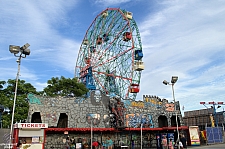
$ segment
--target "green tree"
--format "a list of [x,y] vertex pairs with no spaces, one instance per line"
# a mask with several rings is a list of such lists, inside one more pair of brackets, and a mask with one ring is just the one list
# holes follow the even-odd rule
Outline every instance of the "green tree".
[[3,89],[6,82],[4,81],[0,81],[0,91]]
[[[27,99],[27,95],[28,93],[39,94],[39,95],[44,93],[45,92],[47,96],[64,96],[71,95],[79,97],[87,93],[88,91],[84,84],[77,82],[79,81],[75,78],[69,79],[71,78],[66,78],[62,76],[62,77],[50,78],[52,79],[47,81],[48,85],[43,91],[39,92],[37,92],[35,87],[31,84],[27,83],[23,80],[18,80],[18,86],[17,90],[16,103],[14,115],[14,123],[19,121],[22,120],[27,119],[29,107],[29,104]],[[3,112],[2,116],[3,122],[3,128],[10,128],[14,101],[15,89],[16,80],[9,79],[6,83],[6,81],[0,81],[0,104],[4,106],[6,112]]]
[[66,96],[71,95],[79,97],[87,93],[88,91],[88,90],[84,84],[79,82],[78,81],[76,78],[66,78],[62,76],[60,78],[56,77],[52,77],[51,79],[47,81],[48,85],[45,89],[44,87],[44,91],[47,96]]
[[[3,122],[3,127],[5,128],[10,127],[13,108],[14,98],[15,92],[15,88],[16,80],[9,79],[7,82],[3,81],[0,81],[0,104],[4,106],[7,111],[8,112],[4,112],[2,116]],[[30,93],[38,94],[35,87],[29,83],[27,83],[23,80],[18,80],[18,86],[16,99],[16,103],[14,115],[14,122],[18,122],[27,118],[29,106],[29,104],[27,100],[27,94]]]

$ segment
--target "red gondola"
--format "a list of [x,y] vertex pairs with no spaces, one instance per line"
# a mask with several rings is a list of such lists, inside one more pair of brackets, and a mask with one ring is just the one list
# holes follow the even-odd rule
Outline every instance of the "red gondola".
[[124,38],[123,36],[123,41],[127,41],[131,40],[132,36],[133,35],[129,32],[126,32],[123,34]]
[[139,91],[139,84],[131,84],[130,88],[130,92],[133,93],[138,93]]
[[97,44],[99,45],[102,44],[102,38],[100,37],[98,37],[96,43]]

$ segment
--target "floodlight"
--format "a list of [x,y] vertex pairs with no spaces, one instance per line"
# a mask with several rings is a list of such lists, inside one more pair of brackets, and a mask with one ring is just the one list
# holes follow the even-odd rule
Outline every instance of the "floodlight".
[[25,45],[21,47],[21,50],[23,50],[27,49],[30,45],[27,43]]
[[173,83],[173,84],[177,82],[178,78],[178,76],[172,76],[171,83]]
[[30,55],[30,49],[25,49],[25,51],[24,49],[22,53],[26,55]]
[[164,79],[163,84],[168,85],[169,83],[169,82],[165,80]]
[[9,51],[14,54],[16,54],[20,52],[20,46],[10,45],[9,47]]

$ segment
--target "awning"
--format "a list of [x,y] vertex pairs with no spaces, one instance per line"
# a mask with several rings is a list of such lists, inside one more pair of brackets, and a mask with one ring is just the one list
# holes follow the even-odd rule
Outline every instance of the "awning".
[[[69,132],[73,131],[82,132],[87,132],[91,131],[91,128],[48,128],[44,130],[48,132],[54,131],[58,132],[71,131]],[[141,128],[129,128],[127,127],[123,129],[109,128],[92,128],[92,131],[99,132],[114,131],[112,132],[121,131],[141,131]],[[164,127],[160,128],[142,128],[142,131],[162,131],[173,130],[177,130],[177,128],[177,127]],[[188,126],[181,126],[179,127],[178,128],[178,130],[188,130]]]
[[[48,132],[49,131],[56,131],[60,132],[69,131],[73,131],[86,132],[91,131],[91,128],[48,128],[44,130]],[[104,131],[114,131],[117,129],[113,128],[92,128],[92,131],[101,131],[99,132]]]

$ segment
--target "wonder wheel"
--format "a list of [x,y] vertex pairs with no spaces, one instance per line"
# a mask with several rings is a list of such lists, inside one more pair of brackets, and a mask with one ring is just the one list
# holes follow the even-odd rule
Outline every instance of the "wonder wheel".
[[97,15],[97,16],[91,24],[86,33],[80,48],[76,64],[75,75],[80,81],[84,83],[89,90],[101,90],[101,92],[109,96],[118,96],[123,99],[131,99],[135,100],[136,96],[139,91],[141,73],[144,67],[142,60],[143,56],[141,40],[138,28],[132,16],[132,13],[127,11],[116,8],[108,8]]

